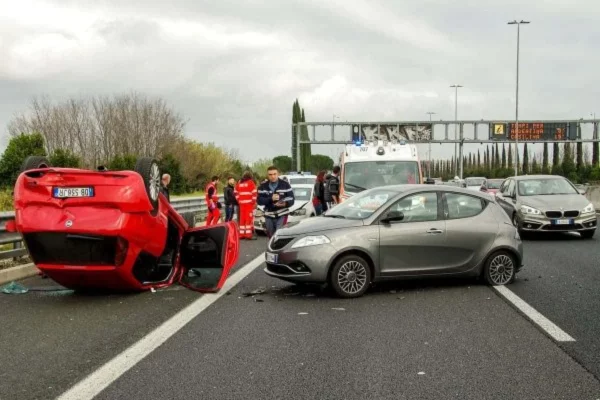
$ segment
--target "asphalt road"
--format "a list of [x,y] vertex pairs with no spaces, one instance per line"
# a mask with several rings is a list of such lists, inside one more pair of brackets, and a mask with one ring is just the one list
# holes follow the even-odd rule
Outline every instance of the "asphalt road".
[[[598,258],[600,251],[600,239],[585,241],[567,234],[552,238],[540,238],[526,241],[525,268],[510,289],[577,340],[572,343],[556,343],[493,290],[470,280],[402,282],[375,287],[360,299],[344,300],[333,298],[318,288],[303,289],[265,276],[262,265],[163,344],[104,390],[97,398],[164,399],[204,398],[225,399],[279,398],[294,399],[508,399],[600,399],[600,340],[596,333],[600,319]],[[3,316],[0,328],[0,399],[52,399],[140,338],[195,299],[198,294],[176,286],[163,291],[132,296],[83,296],[31,292],[25,295],[0,295],[0,307]],[[242,260],[251,260],[264,250],[265,240],[242,243]],[[267,293],[245,298],[245,292],[266,287]]]
[[[56,397],[97,368],[140,339],[174,314],[202,295],[177,285],[151,293],[82,295],[67,291],[41,291],[59,287],[51,280],[34,277],[20,282],[34,291],[18,295],[0,294],[0,400],[37,399],[50,399]],[[261,253],[264,248],[264,240],[252,242],[245,241],[241,243],[240,258],[235,270]]]

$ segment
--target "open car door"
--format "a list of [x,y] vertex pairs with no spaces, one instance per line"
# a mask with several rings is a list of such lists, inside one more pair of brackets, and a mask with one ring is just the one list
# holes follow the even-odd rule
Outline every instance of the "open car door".
[[239,234],[236,222],[228,222],[215,225],[188,229],[183,235],[180,250],[179,265],[181,273],[179,280],[180,284],[193,290],[204,292],[217,292],[222,288],[233,266],[237,262],[239,255]]

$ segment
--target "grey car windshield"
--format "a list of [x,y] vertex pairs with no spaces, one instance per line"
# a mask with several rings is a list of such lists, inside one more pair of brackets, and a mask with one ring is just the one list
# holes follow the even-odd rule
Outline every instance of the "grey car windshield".
[[483,179],[466,179],[466,184],[469,186],[480,186],[486,181]]
[[344,191],[354,193],[364,190],[388,185],[411,184],[419,184],[420,182],[418,162],[413,161],[365,161],[361,162],[349,162],[344,165]]
[[292,187],[295,199],[301,201],[307,201],[311,199],[311,194],[312,188],[301,188],[295,187],[297,188]]
[[357,220],[367,218],[397,195],[400,192],[388,189],[383,188],[379,189],[374,189],[363,192],[353,196],[347,200],[327,211],[323,217],[340,218]]
[[531,179],[519,181],[518,186],[518,191],[520,196],[556,195],[573,194],[580,194],[567,180],[560,178],[548,178],[546,179]]

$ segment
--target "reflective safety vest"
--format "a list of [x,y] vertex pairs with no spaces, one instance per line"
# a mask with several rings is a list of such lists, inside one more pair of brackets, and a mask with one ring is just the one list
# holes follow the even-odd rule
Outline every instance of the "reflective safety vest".
[[240,207],[247,205],[256,205],[257,199],[257,188],[253,180],[249,179],[248,180],[240,181],[235,185],[234,194],[237,201]]
[[[205,200],[208,206],[210,203],[211,199],[214,203],[218,202],[219,198],[217,192],[216,187],[214,183],[211,182],[206,186],[205,191]],[[212,198],[209,196],[209,192],[211,188],[213,189],[213,193]]]

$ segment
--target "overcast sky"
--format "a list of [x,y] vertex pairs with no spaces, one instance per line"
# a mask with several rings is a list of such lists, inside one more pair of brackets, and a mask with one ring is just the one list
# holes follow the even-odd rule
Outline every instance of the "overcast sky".
[[[410,0],[209,0],[80,0],[18,1],[0,0],[0,126],[4,128],[15,112],[25,111],[31,96],[47,94],[58,100],[66,97],[116,93],[133,90],[162,97],[189,119],[187,136],[238,149],[245,160],[290,153],[290,127],[292,103],[298,97],[309,121],[331,121],[333,114],[340,115],[339,121],[428,119],[427,111],[436,112],[435,119],[454,119],[454,91],[447,86],[456,83],[464,85],[458,96],[458,119],[514,119],[515,97],[516,27],[507,25],[508,20],[527,19],[532,23],[521,28],[520,118],[524,119],[577,119],[595,112],[600,119],[600,22],[600,1],[596,0]],[[454,150],[452,145],[434,145],[434,157]],[[332,156],[338,150],[321,146],[312,150]]]

